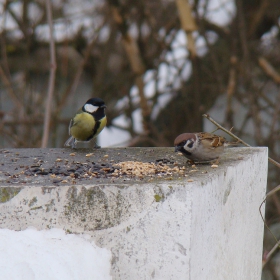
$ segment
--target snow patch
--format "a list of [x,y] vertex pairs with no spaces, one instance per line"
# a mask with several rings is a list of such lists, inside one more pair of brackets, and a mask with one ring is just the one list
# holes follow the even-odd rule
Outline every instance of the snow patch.
[[30,280],[35,279],[45,280],[52,279],[63,279],[72,280],[85,279],[107,280],[112,279],[110,273],[111,263],[110,265],[111,255],[110,251],[104,248],[97,247],[93,242],[89,240],[89,236],[83,235],[66,234],[62,229],[55,229],[39,231],[32,228],[22,231],[15,231],[7,229],[0,229],[0,263],[1,279],[11,279],[9,280],[28,279]]

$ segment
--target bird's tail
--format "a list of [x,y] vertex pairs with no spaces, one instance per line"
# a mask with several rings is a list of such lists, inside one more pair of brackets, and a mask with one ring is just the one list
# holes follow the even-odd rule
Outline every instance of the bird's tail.
[[64,146],[72,146],[70,147],[75,148],[76,144],[76,141],[74,137],[72,136],[65,142]]
[[239,141],[231,142],[226,141],[228,142],[225,142],[225,146],[227,147],[228,146],[234,146],[232,147],[236,146],[240,146],[243,144]]

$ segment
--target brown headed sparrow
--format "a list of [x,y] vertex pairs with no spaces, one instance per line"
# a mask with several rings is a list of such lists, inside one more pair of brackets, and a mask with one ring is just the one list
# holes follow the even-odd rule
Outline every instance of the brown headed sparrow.
[[198,162],[203,163],[210,162],[214,160],[217,160],[224,150],[224,147],[228,145],[228,143],[224,137],[209,133],[203,132],[198,133],[185,133],[181,134],[175,139],[174,144],[175,148],[175,152],[180,152],[192,162]]

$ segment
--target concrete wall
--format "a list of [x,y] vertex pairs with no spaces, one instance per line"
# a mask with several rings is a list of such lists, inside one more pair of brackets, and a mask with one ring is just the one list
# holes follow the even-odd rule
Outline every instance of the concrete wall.
[[[234,148],[225,153],[218,168],[207,166],[187,167],[188,177],[162,178],[149,182],[140,182],[136,180],[117,181],[113,183],[91,183],[80,185],[41,186],[37,184],[23,186],[7,201],[0,204],[0,228],[23,230],[31,226],[38,229],[61,228],[71,234],[88,233],[99,246],[112,250],[112,279],[157,279],[161,280],[180,279],[234,280],[261,279],[263,224],[259,212],[259,207],[265,195],[267,172],[267,148]],[[11,192],[12,187],[2,186],[2,193]],[[132,149],[126,153],[133,153]],[[179,161],[185,161],[181,157]]]

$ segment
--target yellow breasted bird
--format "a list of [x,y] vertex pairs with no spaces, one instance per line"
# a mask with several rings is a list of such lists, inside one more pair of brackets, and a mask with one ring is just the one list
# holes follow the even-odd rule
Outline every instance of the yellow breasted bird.
[[[77,142],[87,142],[95,138],[103,129],[106,126],[107,120],[105,113],[106,106],[103,100],[99,98],[91,98],[84,104],[82,108],[79,109],[73,119],[71,119],[69,126],[69,134],[71,137],[65,142],[64,146],[70,146],[75,149]],[[95,144],[95,148],[101,148],[96,143]]]

